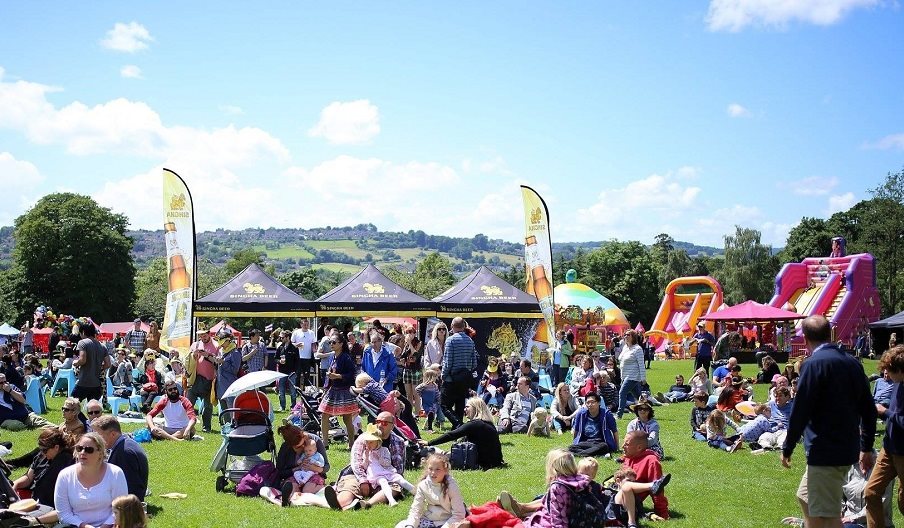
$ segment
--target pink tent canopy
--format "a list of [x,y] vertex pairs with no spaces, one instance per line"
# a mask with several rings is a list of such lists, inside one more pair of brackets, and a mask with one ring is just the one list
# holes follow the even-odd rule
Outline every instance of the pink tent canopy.
[[[98,334],[107,334],[111,336],[117,333],[126,333],[134,328],[134,323],[130,321],[125,322],[110,322],[101,324],[98,330]],[[140,325],[141,330],[149,331],[150,326],[146,323],[142,322]]]
[[711,321],[753,321],[757,322],[774,321],[784,321],[804,318],[804,316],[793,312],[758,303],[754,301],[750,300],[742,303],[702,317],[699,319]]
[[639,321],[634,330],[641,333],[645,332],[645,328]]

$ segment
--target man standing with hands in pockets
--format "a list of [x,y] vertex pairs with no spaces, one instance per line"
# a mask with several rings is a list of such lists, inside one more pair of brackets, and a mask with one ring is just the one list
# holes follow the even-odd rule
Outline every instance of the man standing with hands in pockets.
[[802,326],[806,346],[812,355],[802,364],[795,404],[791,413],[781,460],[784,467],[790,468],[792,453],[799,439],[803,436],[807,465],[797,493],[807,528],[834,527],[840,526],[839,506],[841,502],[843,481],[851,465],[858,462],[865,474],[874,464],[873,447],[877,413],[870,394],[868,381],[858,361],[831,343],[831,330],[828,320],[822,316],[810,316],[803,321]]

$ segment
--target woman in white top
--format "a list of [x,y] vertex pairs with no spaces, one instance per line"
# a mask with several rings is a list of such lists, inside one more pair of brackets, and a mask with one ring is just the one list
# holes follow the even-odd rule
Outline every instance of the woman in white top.
[[619,393],[619,404],[616,416],[620,419],[627,408],[628,397],[632,395],[635,401],[641,396],[641,383],[646,381],[644,352],[638,343],[638,338],[634,330],[628,330],[624,337],[624,345],[618,358],[621,372],[622,381]]
[[75,446],[76,464],[61,471],[58,477],[55,488],[55,505],[61,524],[76,526],[83,528],[112,527],[114,523],[112,504],[114,499],[128,494],[128,488],[124,474],[119,467],[105,462],[105,442],[97,432],[83,434]]
[[431,338],[426,345],[423,356],[423,360],[424,368],[428,368],[433,364],[442,364],[442,358],[446,339],[448,335],[448,330],[444,322],[440,322],[433,327]]

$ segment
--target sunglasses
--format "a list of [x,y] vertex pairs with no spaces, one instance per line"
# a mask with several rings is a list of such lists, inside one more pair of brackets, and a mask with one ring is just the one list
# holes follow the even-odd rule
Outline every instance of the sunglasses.
[[444,332],[448,331],[444,328],[440,328],[436,330],[439,332]]
[[171,387],[166,389],[166,392],[178,392],[178,388],[176,387]]
[[75,451],[79,453],[83,452],[89,455],[94,453],[97,449],[96,448],[92,446],[88,446],[76,445],[74,449],[75,449]]
[[332,345],[341,344],[341,341],[335,340],[331,340],[330,343]]
[[86,414],[90,416],[103,414],[102,413],[102,411],[98,410],[94,410],[96,411],[87,411],[87,413]]
[[61,410],[64,412],[75,412],[79,409],[75,408],[71,408],[63,407]]

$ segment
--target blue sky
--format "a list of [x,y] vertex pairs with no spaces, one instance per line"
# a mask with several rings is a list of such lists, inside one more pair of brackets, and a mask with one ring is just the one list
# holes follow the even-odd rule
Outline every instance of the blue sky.
[[761,230],[764,240],[779,247],[801,216],[825,217],[868,197],[867,190],[904,167],[903,14],[896,2],[877,0],[716,0],[662,3],[654,8],[640,4],[475,2],[347,3],[153,3],[94,2],[87,4],[7,2],[0,5],[0,176],[7,198],[0,203],[0,225],[8,225],[44,194],[63,190],[92,195],[101,204],[128,215],[134,228],[161,227],[160,167],[182,174],[194,192],[198,229],[373,224],[384,230],[421,229],[429,233],[469,237],[479,232],[513,241],[523,237],[519,183],[533,185],[548,201],[554,241],[621,239],[649,243],[662,231],[680,240],[719,246],[736,224]]

